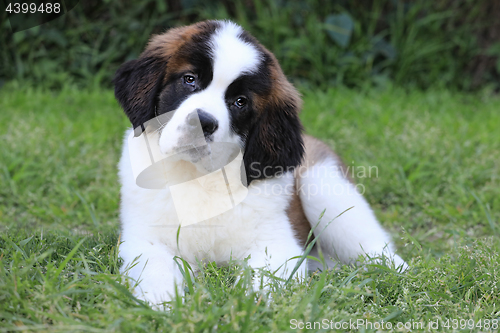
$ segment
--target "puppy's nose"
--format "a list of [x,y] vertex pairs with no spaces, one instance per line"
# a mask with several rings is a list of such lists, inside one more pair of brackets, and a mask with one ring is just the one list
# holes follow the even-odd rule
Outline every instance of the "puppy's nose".
[[218,128],[218,123],[217,119],[208,113],[200,109],[197,109],[188,115],[187,119],[187,123],[192,126],[196,126],[199,118],[199,121],[205,137],[207,137],[215,132]]

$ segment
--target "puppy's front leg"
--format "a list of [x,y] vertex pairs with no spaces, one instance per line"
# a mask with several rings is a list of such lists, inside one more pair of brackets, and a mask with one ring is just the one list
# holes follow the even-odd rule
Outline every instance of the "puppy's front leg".
[[174,260],[174,256],[163,244],[152,244],[146,241],[143,242],[135,240],[125,240],[120,246],[120,257],[124,259],[124,264],[121,269],[122,273],[127,275],[137,283],[133,293],[140,299],[148,302],[152,304],[154,308],[163,309],[162,303],[169,301],[175,296],[175,287],[181,287],[183,279],[177,265]]

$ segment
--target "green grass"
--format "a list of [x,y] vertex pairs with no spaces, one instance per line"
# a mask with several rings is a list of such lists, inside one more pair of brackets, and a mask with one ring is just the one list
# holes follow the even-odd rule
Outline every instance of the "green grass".
[[[486,319],[500,319],[500,241],[500,180],[500,143],[498,132],[500,121],[500,99],[486,94],[466,95],[448,91],[406,92],[396,89],[359,91],[340,89],[323,92],[304,92],[305,103],[302,118],[307,132],[323,139],[343,157],[347,165],[378,167],[378,176],[356,179],[366,190],[366,195],[384,226],[393,234],[400,254],[410,263],[411,269],[403,275],[385,266],[343,267],[336,271],[313,274],[304,283],[293,282],[283,287],[271,287],[272,300],[247,291],[250,272],[244,267],[219,268],[207,265],[195,280],[190,292],[175,299],[170,312],[157,312],[135,301],[118,273],[120,261],[117,255],[119,190],[116,173],[123,131],[128,125],[110,91],[79,91],[68,87],[58,94],[28,89],[12,83],[0,91],[0,332],[20,331],[149,332],[268,332],[295,331],[290,321],[343,321],[366,319],[372,322],[388,321],[396,327],[397,322],[424,323],[439,320],[443,330],[447,319],[471,319],[484,325]],[[235,274],[246,276],[235,284]]]

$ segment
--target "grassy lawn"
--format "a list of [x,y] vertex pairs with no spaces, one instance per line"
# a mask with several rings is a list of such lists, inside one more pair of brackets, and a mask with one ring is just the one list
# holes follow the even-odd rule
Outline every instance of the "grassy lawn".
[[241,267],[219,268],[208,265],[189,287],[185,298],[180,296],[174,301],[170,312],[157,312],[137,302],[121,283],[123,279],[118,273],[120,262],[116,252],[119,231],[118,212],[119,192],[116,171],[123,131],[129,125],[110,91],[82,91],[68,88],[60,93],[41,92],[11,85],[0,89],[0,331],[73,331],[96,332],[106,331],[223,332],[274,332],[307,330],[306,322],[316,322],[345,331],[357,331],[351,326],[342,328],[340,323],[363,319],[395,329],[400,322],[418,329],[421,322],[426,330],[460,328],[485,331],[500,326],[500,98],[481,94],[467,95],[447,91],[407,92],[398,89],[359,91],[341,89],[324,92],[304,91],[304,110],[301,116],[307,132],[324,140],[340,154],[349,167],[369,166],[378,173],[357,177],[382,223],[393,235],[400,254],[412,267],[403,275],[385,266],[345,267],[335,271],[312,274],[306,282],[272,287],[272,300],[247,292],[248,277],[234,285],[234,274],[241,270],[249,277],[249,270]]

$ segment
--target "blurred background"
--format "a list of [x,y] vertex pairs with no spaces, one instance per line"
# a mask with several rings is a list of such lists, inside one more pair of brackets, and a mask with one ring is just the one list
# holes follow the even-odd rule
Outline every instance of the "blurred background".
[[466,91],[485,89],[496,91],[500,90],[500,0],[339,0],[333,1],[311,0],[188,0],[100,1],[80,1],[69,13],[43,25],[12,34],[5,11],[1,13],[0,38],[0,85],[12,80],[20,81],[25,85],[58,89],[68,84],[97,87],[111,87],[111,80],[120,63],[138,57],[152,33],[160,33],[171,27],[208,19],[231,19],[243,26],[276,55],[285,72],[294,83],[316,88],[344,85],[349,87],[382,86],[394,83],[399,86],[424,89],[437,86]]

